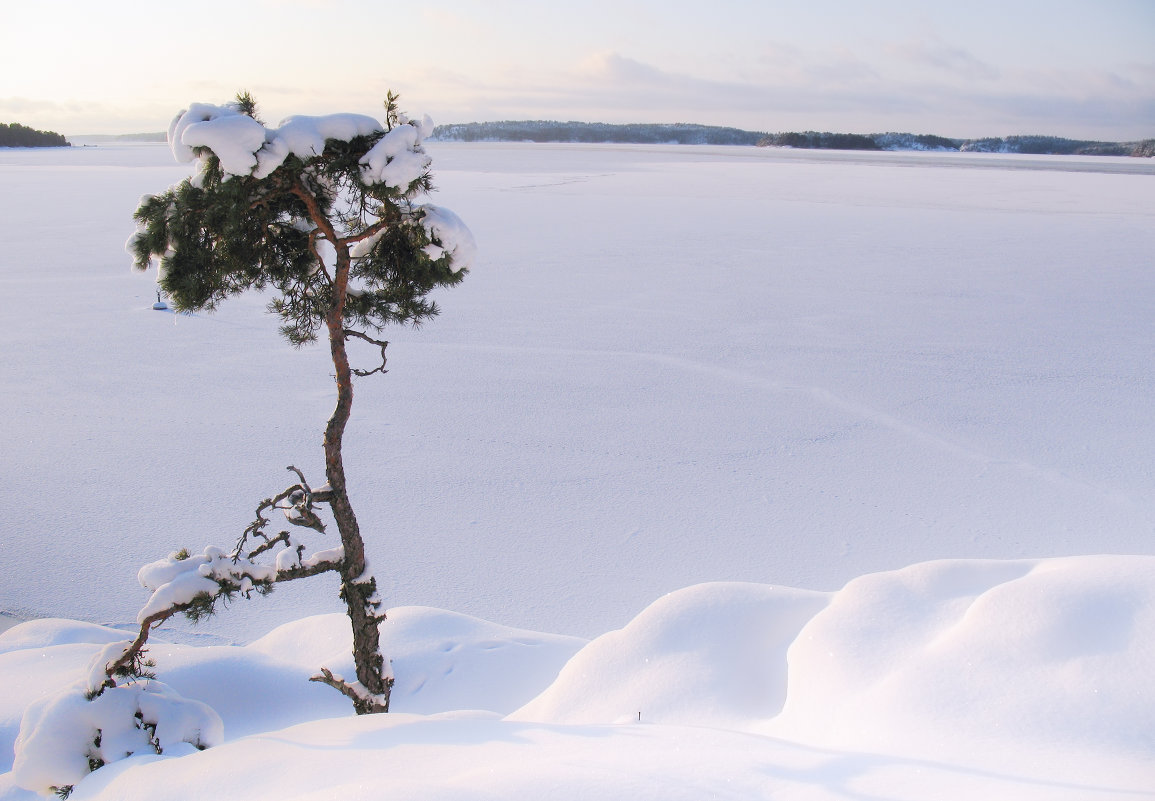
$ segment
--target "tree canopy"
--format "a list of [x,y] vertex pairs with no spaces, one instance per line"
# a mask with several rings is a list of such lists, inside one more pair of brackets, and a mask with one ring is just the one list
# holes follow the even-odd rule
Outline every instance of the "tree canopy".
[[255,117],[255,107],[194,105],[175,120],[169,137],[178,159],[199,161],[198,174],[160,195],[145,197],[135,214],[139,231],[129,244],[137,267],[159,266],[159,284],[178,310],[212,310],[226,297],[252,289],[277,289],[269,308],[282,319],[281,331],[294,346],[315,340],[328,312],[339,304],[346,328],[377,331],[392,323],[418,323],[438,313],[428,295],[435,287],[456,285],[462,279],[472,245],[461,241],[461,222],[447,210],[414,202],[431,188],[429,161],[419,143],[433,126],[405,119],[391,94],[384,126],[372,118],[349,114],[290,118],[279,129],[268,129]]

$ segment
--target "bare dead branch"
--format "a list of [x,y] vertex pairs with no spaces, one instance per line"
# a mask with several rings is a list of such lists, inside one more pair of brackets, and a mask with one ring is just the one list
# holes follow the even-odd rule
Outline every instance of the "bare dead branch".
[[[239,538],[232,554],[235,564],[242,556],[249,537],[262,539],[267,547],[262,547],[249,554],[249,559],[258,553],[267,551],[281,534],[271,540],[263,531],[270,521],[264,514],[266,510],[274,508],[284,510],[286,518],[294,525],[305,527],[324,533],[325,527],[322,521],[311,509],[314,503],[331,501],[332,493],[329,488],[318,492],[312,491],[302,471],[291,464],[286,469],[296,474],[299,479],[299,483],[292,485],[273,497],[262,500],[255,511],[255,520],[246,527]],[[284,500],[289,500],[289,505],[281,505]]]
[[263,553],[269,551],[277,544],[282,542],[288,547],[290,540],[290,536],[288,531],[281,531],[274,537],[265,542],[247,554],[247,558],[251,560]]
[[325,533],[325,527],[322,521],[312,510],[315,497],[308,484],[302,472],[294,466],[290,465],[286,468],[295,473],[300,479],[300,492],[289,491],[288,499],[292,505],[284,510],[286,518],[294,525],[310,528],[321,533]]
[[306,479],[301,470],[300,470],[293,465],[289,465],[286,469],[296,474],[300,480],[300,484],[306,493],[307,494],[311,494],[311,490]]
[[287,520],[294,525],[312,529],[321,533],[325,533],[325,527],[323,521],[310,509],[302,504],[286,510],[285,515]]
[[331,490],[327,488],[319,490],[315,490],[310,487],[302,471],[290,464],[286,469],[295,473],[300,480],[300,486],[308,497],[310,508],[312,503],[323,502],[328,502],[332,496]]
[[362,377],[371,375],[379,372],[383,374],[387,372],[385,366],[387,362],[386,349],[388,345],[388,341],[380,340],[373,338],[362,332],[351,329],[343,329],[344,337],[347,339],[351,337],[357,338],[379,347],[381,356],[381,365],[374,369],[368,371],[357,369],[351,371],[356,375]]

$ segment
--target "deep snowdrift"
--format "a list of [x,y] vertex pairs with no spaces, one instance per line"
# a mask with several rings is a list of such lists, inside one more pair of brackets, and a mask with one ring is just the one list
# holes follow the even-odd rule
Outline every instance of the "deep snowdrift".
[[[103,768],[78,784],[74,799],[244,798],[273,800],[372,797],[435,799],[543,797],[661,799],[785,797],[815,799],[1000,798],[1033,799],[1150,798],[1155,791],[1155,557],[1092,556],[1042,560],[933,562],[858,578],[836,593],[822,593],[743,583],[697,585],[659,599],[625,627],[589,642],[516,630],[456,614],[423,608],[395,609],[382,640],[398,674],[395,714],[355,719],[337,693],[305,680],[321,662],[342,669],[350,645],[341,615],[299,620],[245,647],[156,646],[159,676],[185,696],[214,706],[225,720],[226,745],[176,758],[136,757]],[[87,659],[118,632],[60,620],[29,622],[0,635],[1,755],[10,760],[16,722],[26,705],[80,676]],[[0,798],[21,799],[18,770],[0,778]]]

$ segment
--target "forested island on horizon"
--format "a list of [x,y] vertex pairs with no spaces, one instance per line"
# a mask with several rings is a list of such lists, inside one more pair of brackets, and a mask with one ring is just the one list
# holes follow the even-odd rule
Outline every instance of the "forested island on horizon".
[[623,124],[545,121],[501,121],[442,125],[435,127],[432,139],[441,141],[486,142],[674,144],[773,146],[790,148],[883,151],[907,150],[1069,155],[1155,156],[1155,139],[1127,142],[1080,140],[1041,135],[1026,135],[964,139],[922,134],[886,132],[867,135],[811,131],[771,133],[728,127],[684,123],[668,124]]
[[0,147],[67,147],[71,145],[64,136],[56,132],[38,130],[18,123],[0,123]]
[[[1020,135],[967,139],[901,132],[862,134],[809,131],[769,133],[729,127],[684,123],[638,123],[628,124],[529,120],[450,124],[436,126],[430,141],[459,142],[524,142],[531,143],[716,145],[871,151],[939,151],[1043,155],[1077,155],[1155,157],[1155,138],[1123,142],[1074,139],[1045,135]],[[41,131],[16,123],[0,124],[0,147],[67,147],[72,145],[63,135],[50,131]],[[74,136],[85,145],[109,144],[121,142],[166,142],[164,131],[132,134]]]

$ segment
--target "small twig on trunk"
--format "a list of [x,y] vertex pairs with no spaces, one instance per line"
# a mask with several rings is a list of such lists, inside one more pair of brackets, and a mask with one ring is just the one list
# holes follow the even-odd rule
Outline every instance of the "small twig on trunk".
[[[389,712],[389,695],[385,694],[383,702],[380,698],[359,691],[342,678],[334,676],[329,669],[322,667],[321,674],[312,676],[309,680],[325,684],[336,689],[351,700],[357,714],[367,714]],[[388,677],[385,681],[387,689],[393,686],[393,679]]]

